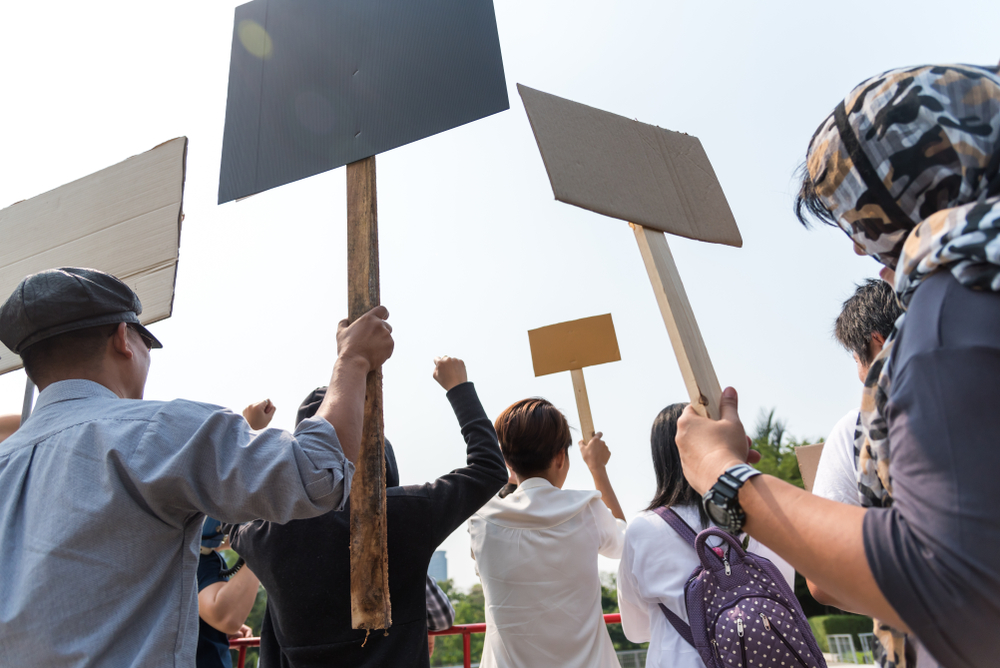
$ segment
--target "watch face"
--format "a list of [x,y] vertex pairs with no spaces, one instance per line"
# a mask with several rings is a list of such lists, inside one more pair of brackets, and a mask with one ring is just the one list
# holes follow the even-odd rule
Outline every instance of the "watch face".
[[713,494],[713,498],[706,499],[704,506],[707,513],[712,521],[717,525],[721,527],[727,527],[730,521],[729,514],[725,508],[718,505]]

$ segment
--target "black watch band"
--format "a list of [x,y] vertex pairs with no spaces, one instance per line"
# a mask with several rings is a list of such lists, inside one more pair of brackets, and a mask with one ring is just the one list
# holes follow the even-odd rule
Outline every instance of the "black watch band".
[[746,517],[738,501],[738,494],[740,489],[747,480],[761,472],[746,464],[740,464],[731,467],[724,472],[713,486],[703,497],[703,504],[706,512],[715,524],[730,533],[735,534],[740,532],[745,522]]

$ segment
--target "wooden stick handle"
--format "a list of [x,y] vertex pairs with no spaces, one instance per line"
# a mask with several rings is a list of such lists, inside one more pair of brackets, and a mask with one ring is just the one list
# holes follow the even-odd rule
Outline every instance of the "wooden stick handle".
[[721,389],[697,323],[663,232],[632,224],[636,238],[690,398],[691,403],[698,412],[716,420],[720,418]]
[[[388,629],[391,624],[387,558],[385,469],[381,367],[371,371],[367,377],[362,441],[350,496],[350,564],[352,627],[358,629]],[[353,321],[380,303],[375,156],[347,165],[348,296],[349,318]]]
[[572,369],[571,373],[579,416],[580,420],[581,432],[584,442],[588,442],[595,432],[586,386],[582,369]]

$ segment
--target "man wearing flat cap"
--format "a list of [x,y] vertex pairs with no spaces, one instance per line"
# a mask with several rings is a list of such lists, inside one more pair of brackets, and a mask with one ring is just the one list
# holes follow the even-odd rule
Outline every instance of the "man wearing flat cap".
[[258,518],[283,523],[344,507],[362,434],[365,375],[388,358],[393,346],[385,308],[378,307],[348,326],[342,321],[336,336],[338,351],[328,393],[315,418],[302,422],[293,434],[272,428],[254,435],[243,417],[220,407],[188,401],[142,401],[152,350],[162,345],[139,321],[141,305],[133,290],[113,276],[93,269],[61,268],[27,276],[0,309],[0,342],[21,356],[27,374],[40,390],[35,411],[22,427],[0,445],[0,666],[193,666],[198,633],[196,574],[202,522],[206,514],[225,522],[239,523]]

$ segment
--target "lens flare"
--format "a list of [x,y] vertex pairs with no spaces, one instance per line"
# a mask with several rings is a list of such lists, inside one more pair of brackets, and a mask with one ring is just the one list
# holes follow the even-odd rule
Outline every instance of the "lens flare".
[[267,59],[271,57],[273,50],[273,46],[272,39],[264,28],[259,24],[253,20],[245,19],[239,23],[237,30],[238,38],[245,49],[251,54],[262,59]]

